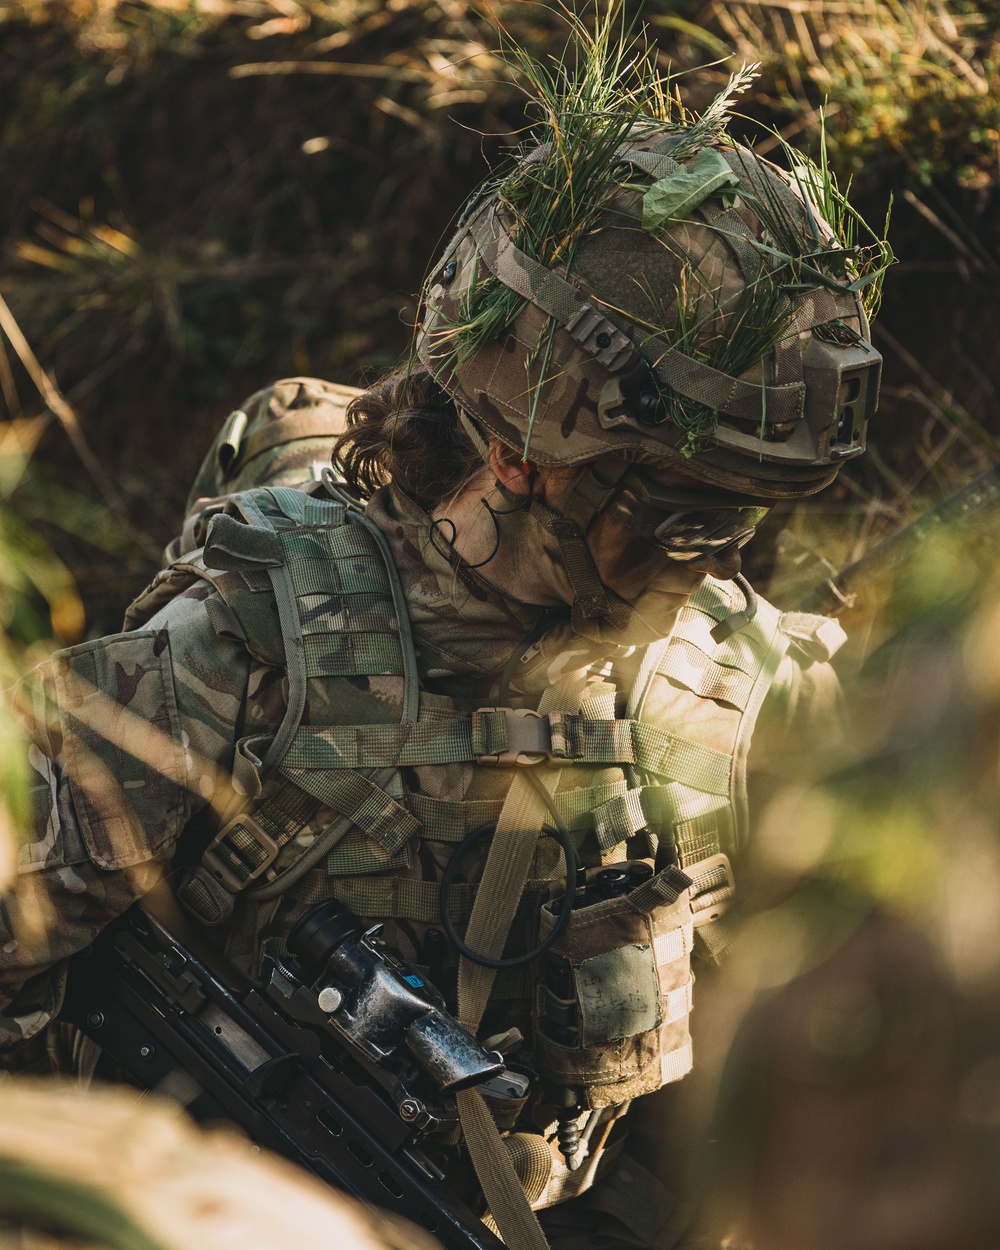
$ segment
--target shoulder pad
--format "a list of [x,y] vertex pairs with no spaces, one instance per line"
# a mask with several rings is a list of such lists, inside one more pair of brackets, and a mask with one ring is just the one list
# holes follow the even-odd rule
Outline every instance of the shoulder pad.
[[194,552],[190,556],[172,563],[158,573],[150,584],[134,598],[126,610],[122,628],[122,632],[130,632],[141,628],[165,606],[199,580],[210,580],[210,573],[205,568],[199,552]]
[[172,668],[169,632],[164,629],[118,634],[58,652],[30,676],[35,708],[49,725],[48,741],[58,749],[58,759],[72,792],[74,810],[90,857],[101,869],[116,870],[151,860],[174,843],[188,817],[191,804],[186,786],[187,768]]

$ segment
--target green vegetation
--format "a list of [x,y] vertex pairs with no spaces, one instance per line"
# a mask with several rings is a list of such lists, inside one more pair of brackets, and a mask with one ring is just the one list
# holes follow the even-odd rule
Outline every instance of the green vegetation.
[[798,4],[714,3],[706,11],[707,24],[719,32],[740,55],[763,59],[769,71],[769,91],[792,118],[789,129],[808,134],[817,130],[817,105],[827,98],[836,112],[835,155],[842,168],[862,172],[873,159],[928,184],[939,179],[953,179],[966,186],[983,187],[996,183],[997,144],[1000,139],[1000,99],[997,94],[998,18],[994,5],[932,0],[845,0],[836,4],[810,0]]

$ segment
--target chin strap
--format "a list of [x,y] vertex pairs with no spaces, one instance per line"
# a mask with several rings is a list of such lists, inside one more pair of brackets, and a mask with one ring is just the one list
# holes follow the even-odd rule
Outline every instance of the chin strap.
[[631,469],[628,462],[608,459],[600,463],[600,474],[593,462],[580,468],[570,488],[566,502],[559,513],[536,500],[531,505],[530,514],[557,539],[562,559],[574,593],[573,613],[587,621],[606,619],[611,625],[622,624],[630,609],[628,605],[605,586],[601,579],[586,541],[587,532],[594,519],[609,503],[617,491],[620,479]]
[[[613,627],[623,627],[631,611],[629,605],[606,586],[601,579],[586,541],[586,536],[592,522],[609,503],[617,491],[621,480],[632,467],[627,461],[610,458],[600,461],[600,473],[593,462],[580,466],[569,489],[565,504],[558,512],[534,498],[525,511],[543,528],[555,537],[574,595],[572,607],[574,618],[588,622],[603,620]],[[458,417],[464,431],[487,465],[489,462],[489,446],[472,416],[459,406]]]

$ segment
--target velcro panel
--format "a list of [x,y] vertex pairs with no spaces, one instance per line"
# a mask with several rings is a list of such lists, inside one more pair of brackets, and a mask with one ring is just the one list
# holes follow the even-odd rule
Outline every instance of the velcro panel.
[[81,832],[91,858],[98,867],[112,871],[148,861],[167,849],[178,836],[189,815],[192,800],[185,786],[187,774],[171,666],[169,636],[166,631],[136,631],[83,644],[57,654],[45,667],[52,678],[62,737],[61,762],[69,783]]
[[651,946],[647,944],[628,944],[583,960],[573,968],[574,983],[581,1016],[581,1041],[583,1046],[634,1036],[659,1026],[663,1017],[658,973]]

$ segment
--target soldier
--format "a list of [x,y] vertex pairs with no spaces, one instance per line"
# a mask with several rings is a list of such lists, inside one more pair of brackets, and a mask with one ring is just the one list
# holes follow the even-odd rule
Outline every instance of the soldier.
[[[725,98],[698,119],[669,120],[661,96],[608,96],[586,124],[571,88],[551,104],[546,135],[471,200],[427,283],[415,352],[405,367],[352,400],[334,455],[340,477],[298,492],[285,484],[234,496],[207,528],[197,517],[179,556],[129,610],[127,632],[62,651],[26,681],[20,699],[32,726],[37,822],[21,852],[21,876],[0,905],[0,1037],[8,1048],[40,1032],[58,1012],[65,961],[135,900],[163,884],[238,970],[253,979],[311,905],[331,897],[385,930],[386,940],[440,987],[463,1024],[531,1069],[531,1092],[500,1126],[509,1154],[493,1149],[497,1128],[473,1090],[459,1096],[464,1142],[441,1141],[438,1158],[457,1192],[489,1206],[509,1245],[544,1245],[526,1206],[542,1212],[557,1241],[596,1230],[627,1245],[673,1245],[682,1227],[664,1187],[626,1152],[629,1104],[690,1070],[691,949],[711,963],[725,951],[734,857],[746,836],[749,739],[763,705],[770,707],[769,742],[797,742],[806,709],[836,685],[828,666],[839,628],[823,618],[778,613],[739,576],[740,552],[776,500],[802,498],[831,483],[843,461],[861,453],[877,397],[880,359],[869,340],[868,317],[889,252],[850,245],[851,210],[816,169],[783,172],[727,138]],[[226,454],[241,455],[241,432],[228,426]],[[510,1198],[514,1173],[527,1200]]]

